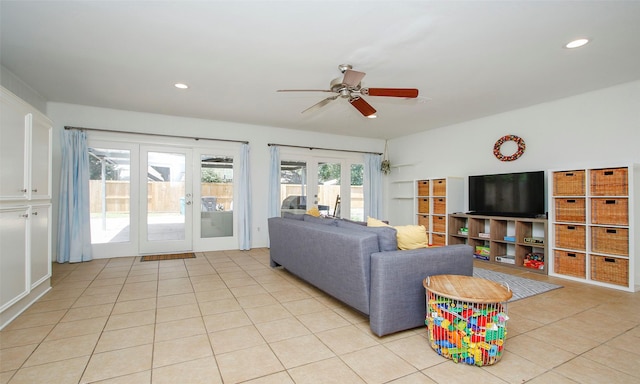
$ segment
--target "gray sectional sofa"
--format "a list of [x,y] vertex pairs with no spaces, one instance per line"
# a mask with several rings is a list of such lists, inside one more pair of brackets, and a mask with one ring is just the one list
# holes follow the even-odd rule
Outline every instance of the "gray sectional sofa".
[[282,266],[290,272],[357,310],[369,316],[371,330],[379,336],[425,325],[425,293],[422,281],[426,276],[444,274],[473,275],[473,251],[469,245],[458,245],[397,251],[396,230],[391,227],[369,227],[343,219],[318,218],[308,215],[288,215],[288,218],[275,217],[268,220],[270,247],[270,259],[272,267]]

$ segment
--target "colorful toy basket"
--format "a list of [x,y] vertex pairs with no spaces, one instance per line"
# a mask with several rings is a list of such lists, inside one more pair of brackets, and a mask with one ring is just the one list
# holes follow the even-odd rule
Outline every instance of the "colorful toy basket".
[[467,276],[449,275],[438,275],[425,278],[423,284],[426,290],[426,303],[427,311],[425,323],[428,329],[430,345],[438,354],[454,361],[479,366],[493,365],[500,360],[504,351],[504,345],[507,332],[507,302],[513,294],[507,287],[489,280]]

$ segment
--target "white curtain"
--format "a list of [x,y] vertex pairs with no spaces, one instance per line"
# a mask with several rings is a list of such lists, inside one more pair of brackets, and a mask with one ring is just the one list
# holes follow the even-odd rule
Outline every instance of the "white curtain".
[[58,247],[57,262],[62,263],[68,262],[72,263],[88,261],[92,260],[92,254],[90,224],[89,168],[88,148],[85,133],[77,130],[64,130],[63,134],[59,213],[58,228]]
[[247,250],[251,249],[251,194],[249,152],[249,145],[245,143],[241,147],[241,152],[239,164],[240,177],[239,182],[239,204],[237,204],[239,224],[239,250]]
[[375,218],[381,218],[382,210],[382,185],[381,168],[382,156],[377,154],[365,154],[363,189],[364,199],[364,212],[365,220],[367,216]]
[[280,189],[281,185],[280,180],[280,175],[281,171],[280,166],[280,152],[278,146],[272,145],[270,148],[270,167],[268,195],[268,217],[276,217],[280,216]]

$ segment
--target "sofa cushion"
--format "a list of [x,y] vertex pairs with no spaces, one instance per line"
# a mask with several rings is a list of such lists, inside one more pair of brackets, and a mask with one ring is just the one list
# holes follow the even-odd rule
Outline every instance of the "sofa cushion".
[[303,220],[304,216],[304,214],[297,214],[290,212],[286,212],[286,211],[282,213],[282,217],[286,219],[301,220]]
[[397,226],[393,227],[397,230],[397,235],[398,249],[403,250],[408,250],[415,249],[424,248],[428,247],[426,228],[422,225],[405,225],[403,226]]
[[365,226],[345,220],[336,220],[338,227],[346,228],[350,228],[363,231],[374,233],[377,235],[378,241],[378,245],[381,252],[388,251],[395,251],[398,249],[397,236],[397,232],[394,228],[389,226],[381,227],[373,227]]
[[303,221],[308,222],[317,223],[327,225],[331,225],[336,226],[336,224],[337,220],[333,218],[329,218],[317,217],[307,214],[304,214],[303,219]]

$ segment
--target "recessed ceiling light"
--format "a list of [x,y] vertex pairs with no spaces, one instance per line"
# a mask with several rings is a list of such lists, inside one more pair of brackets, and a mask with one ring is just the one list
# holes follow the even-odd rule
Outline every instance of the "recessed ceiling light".
[[585,45],[589,42],[589,39],[584,38],[580,38],[572,41],[566,44],[565,47],[571,49],[581,47]]
[[174,87],[181,89],[186,89],[190,87],[186,84],[182,83],[177,83],[173,85],[176,86]]

